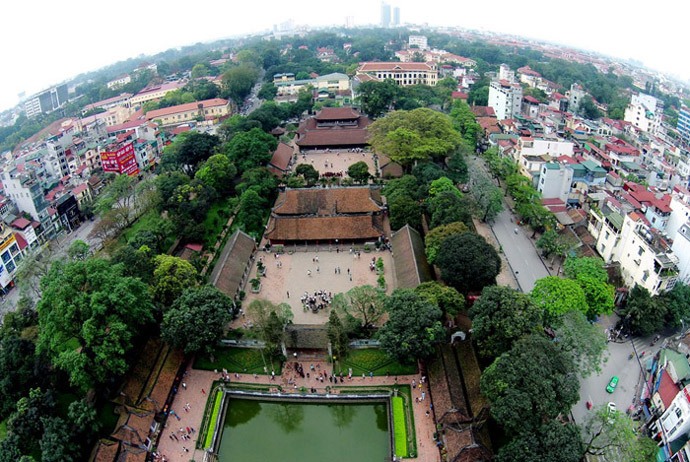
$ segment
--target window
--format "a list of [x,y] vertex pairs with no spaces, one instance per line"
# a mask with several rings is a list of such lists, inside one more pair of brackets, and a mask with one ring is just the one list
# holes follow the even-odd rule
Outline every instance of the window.
[[638,250],[638,255],[641,256],[644,254],[645,250],[640,246]]

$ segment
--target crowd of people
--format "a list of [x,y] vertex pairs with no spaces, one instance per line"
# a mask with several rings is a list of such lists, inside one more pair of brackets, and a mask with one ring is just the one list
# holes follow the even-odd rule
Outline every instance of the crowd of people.
[[309,309],[314,312],[317,312],[326,308],[331,304],[333,297],[332,293],[324,290],[318,290],[313,293],[313,295],[305,291],[301,297],[301,301],[305,310]]

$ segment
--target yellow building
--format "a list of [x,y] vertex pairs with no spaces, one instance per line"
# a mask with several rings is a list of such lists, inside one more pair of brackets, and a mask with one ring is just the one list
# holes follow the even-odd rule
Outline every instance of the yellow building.
[[129,102],[131,107],[141,106],[145,102],[161,99],[168,93],[176,90],[184,86],[184,84],[179,82],[169,82],[157,86],[146,88],[130,98]]
[[194,102],[146,112],[146,119],[150,121],[159,121],[160,126],[168,126],[177,125],[190,122],[199,122],[207,120],[216,120],[231,113],[229,100],[218,98],[207,100]]

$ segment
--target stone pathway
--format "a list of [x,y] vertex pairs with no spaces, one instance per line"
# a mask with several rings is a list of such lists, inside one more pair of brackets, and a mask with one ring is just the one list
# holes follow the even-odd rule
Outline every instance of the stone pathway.
[[[196,430],[200,427],[209,391],[213,381],[221,379],[221,373],[191,369],[191,365],[184,378],[186,388],[181,388],[175,398],[171,407],[180,418],[170,416],[162,433],[158,450],[170,462],[188,462],[193,459],[199,462],[203,460],[204,451],[195,449],[198,433],[194,431],[186,441],[180,437],[186,433],[187,426]],[[431,408],[431,402],[429,397],[428,382],[418,389],[421,376],[415,375],[393,377],[395,376],[354,377],[350,380],[345,376],[343,382],[337,384],[336,392],[342,387],[366,387],[397,384],[411,386],[413,379],[417,385],[412,392],[412,398],[420,401],[412,404],[414,415],[417,444],[417,458],[404,459],[407,461],[432,462],[440,461],[440,453],[433,440],[435,425],[432,413],[426,414]],[[237,383],[280,385],[284,393],[293,393],[298,394],[301,387],[316,388],[318,393],[325,393],[326,386],[336,387],[326,379],[322,382],[317,378],[315,373],[331,371],[331,365],[326,362],[314,362],[314,374],[309,371],[311,362],[300,363],[305,373],[305,378],[301,378],[294,370],[291,363],[283,369],[283,373],[272,381],[270,376],[263,375],[255,376],[241,373],[238,378],[231,374],[230,382]],[[183,410],[188,402],[190,407],[188,412]],[[175,434],[178,439],[171,439],[171,434]],[[185,452],[182,448],[188,448],[190,452]],[[421,400],[423,391],[426,399]],[[306,372],[310,373],[310,378],[306,377]]]

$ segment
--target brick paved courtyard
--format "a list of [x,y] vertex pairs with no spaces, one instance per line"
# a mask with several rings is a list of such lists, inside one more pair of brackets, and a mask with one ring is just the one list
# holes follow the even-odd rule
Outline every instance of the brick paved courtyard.
[[[266,299],[276,303],[289,303],[294,315],[293,324],[323,324],[328,320],[329,310],[321,310],[316,313],[304,309],[300,297],[306,292],[312,294],[320,289],[334,294],[346,292],[355,286],[368,285],[377,286],[377,273],[369,268],[372,258],[382,258],[384,263],[384,276],[387,282],[387,292],[390,293],[395,286],[395,278],[391,253],[387,251],[360,252],[360,256],[356,257],[355,253],[350,253],[350,245],[341,245],[338,252],[335,246],[318,249],[314,247],[285,253],[276,258],[274,253],[259,252],[256,261],[262,258],[267,270],[266,277],[261,277],[262,287],[260,293],[254,294],[246,287],[247,296],[243,306],[248,306],[254,299]],[[242,327],[248,321],[240,316],[233,324],[233,327]],[[256,262],[250,273],[252,279],[256,274]],[[341,269],[339,273],[335,272],[337,268]]]

